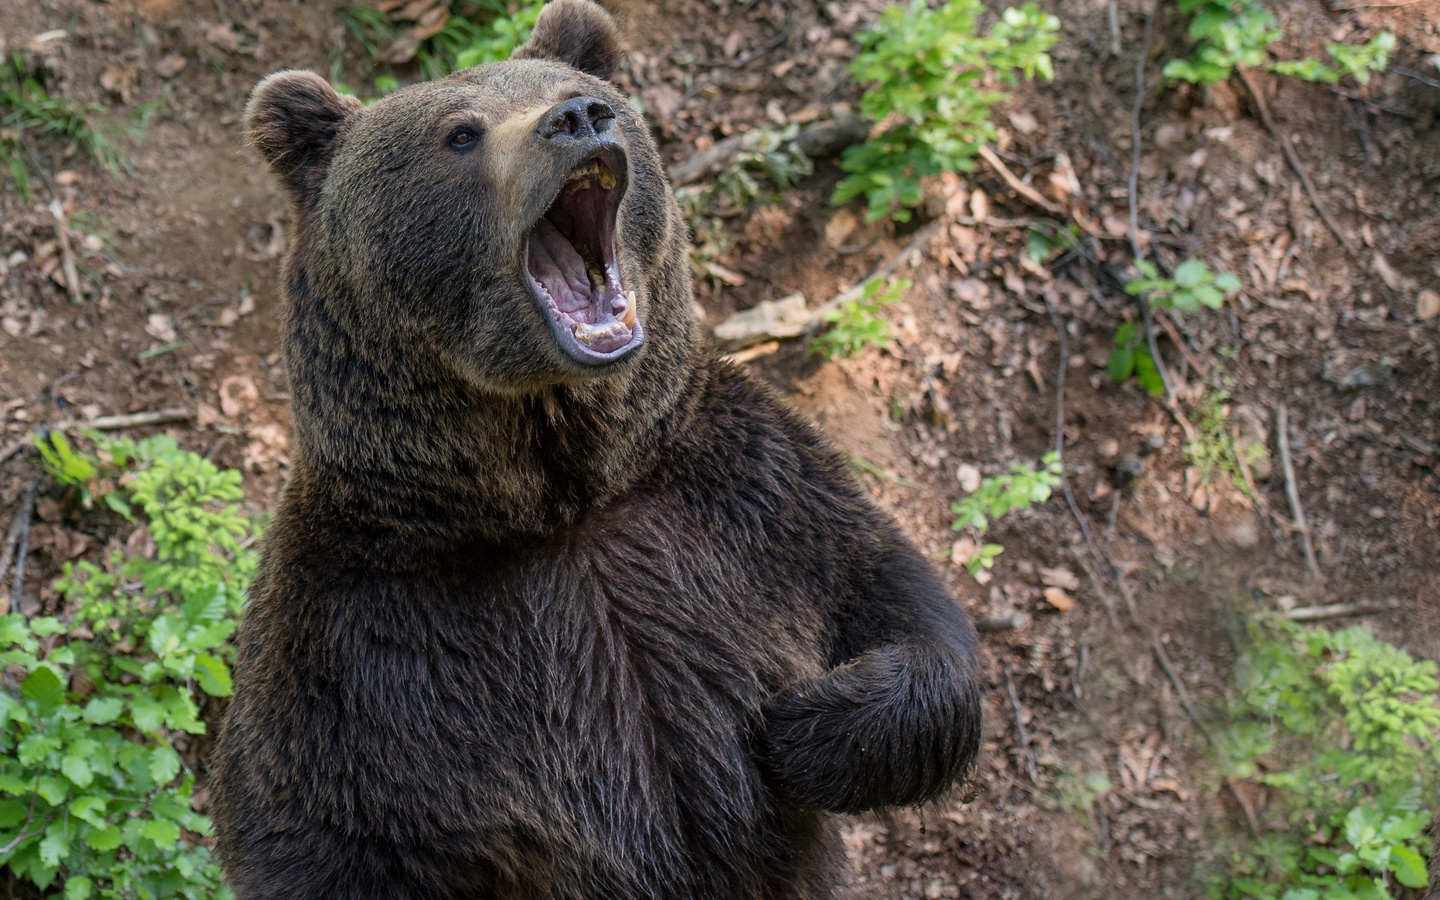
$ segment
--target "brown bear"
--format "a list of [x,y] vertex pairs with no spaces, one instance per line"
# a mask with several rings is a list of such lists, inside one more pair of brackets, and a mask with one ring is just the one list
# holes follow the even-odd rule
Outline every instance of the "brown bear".
[[238,638],[234,696],[217,753],[214,811],[220,853],[237,897],[372,900],[463,898],[829,898],[848,868],[832,814],[927,801],[963,777],[979,748],[980,702],[974,629],[924,558],[862,492],[827,441],[708,346],[692,316],[686,233],[644,122],[608,79],[621,53],[613,21],[588,0],[555,0],[514,58],[400,90],[363,110],[309,72],[280,72],[259,83],[245,113],[248,135],[294,200],[292,244],[282,275],[296,451]]

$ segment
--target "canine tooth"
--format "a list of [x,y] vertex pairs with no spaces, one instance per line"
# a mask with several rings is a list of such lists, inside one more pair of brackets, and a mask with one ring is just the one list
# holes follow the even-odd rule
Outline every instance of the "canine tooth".
[[617,180],[613,173],[606,167],[600,167],[598,173],[598,180],[601,188],[607,191],[612,190],[616,186]]
[[634,329],[636,321],[636,301],[634,291],[626,291],[627,304],[626,309],[620,321],[629,329]]

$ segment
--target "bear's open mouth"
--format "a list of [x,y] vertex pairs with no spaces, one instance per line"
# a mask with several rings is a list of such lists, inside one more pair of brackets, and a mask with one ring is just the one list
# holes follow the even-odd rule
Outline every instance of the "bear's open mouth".
[[528,232],[525,243],[524,264],[525,279],[547,317],[562,351],[581,364],[602,364],[616,360],[641,341],[634,294],[623,289],[615,251],[616,213],[625,188],[625,161],[622,155],[608,148],[567,174],[552,205]]

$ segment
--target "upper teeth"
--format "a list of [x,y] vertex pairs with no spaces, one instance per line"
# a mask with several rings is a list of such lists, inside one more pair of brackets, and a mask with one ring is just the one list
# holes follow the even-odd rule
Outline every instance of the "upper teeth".
[[616,178],[607,166],[599,160],[592,160],[573,171],[566,176],[565,183],[567,187],[574,186],[578,189],[591,181],[598,181],[600,187],[605,190],[612,190],[616,183]]

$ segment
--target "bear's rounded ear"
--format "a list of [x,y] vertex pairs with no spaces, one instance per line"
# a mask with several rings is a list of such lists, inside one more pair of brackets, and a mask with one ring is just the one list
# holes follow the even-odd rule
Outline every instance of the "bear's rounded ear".
[[298,206],[307,206],[314,198],[333,153],[336,140],[347,123],[363,107],[355,97],[341,97],[322,77],[310,72],[290,70],[274,73],[261,81],[253,91],[244,113],[244,123],[249,143],[258,149],[272,170],[283,179]]
[[620,61],[622,51],[619,31],[613,18],[602,8],[589,0],[554,0],[542,9],[529,42],[514,52],[511,59],[549,59],[564,63],[578,70],[599,78],[608,80]]

